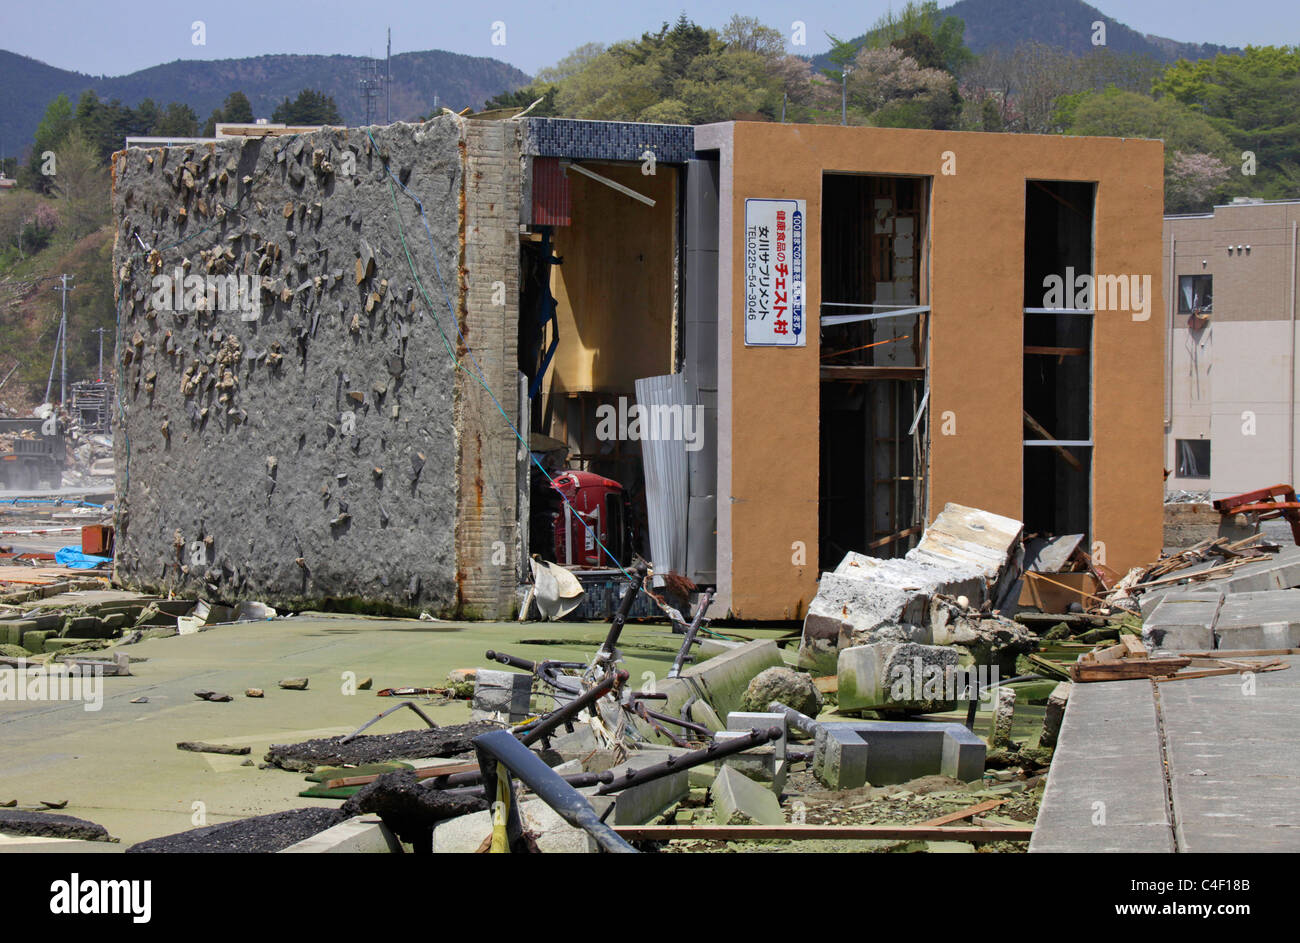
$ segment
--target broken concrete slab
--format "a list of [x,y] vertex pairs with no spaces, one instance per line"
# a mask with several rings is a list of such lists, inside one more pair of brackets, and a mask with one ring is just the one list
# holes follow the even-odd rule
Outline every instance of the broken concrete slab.
[[1143,618],[1142,640],[1149,650],[1206,650],[1214,647],[1214,628],[1224,597],[1218,589],[1193,591],[1171,592],[1163,595]]
[[814,772],[820,780],[835,789],[857,788],[867,783],[877,786],[894,784],[937,773],[970,782],[982,777],[987,749],[983,741],[961,724],[944,722],[857,721],[823,723],[819,729],[814,758]]
[[829,672],[830,654],[838,649],[873,641],[892,628],[891,639],[929,643],[926,606],[930,597],[939,594],[963,598],[976,607],[991,599],[997,599],[1017,574],[1015,559],[1023,527],[1020,522],[980,510],[949,503],[926,530],[920,542],[902,558],[882,559],[849,552],[833,573],[823,573],[803,626],[799,663],[817,672]]
[[996,698],[994,706],[992,731],[990,737],[990,746],[994,749],[1010,747],[1016,698],[1015,690],[1009,687],[999,687],[996,691]]
[[1055,747],[1069,699],[1071,688],[1071,682],[1064,681],[1057,684],[1049,696],[1046,707],[1042,730],[1039,740],[1039,747]]
[[[526,799],[519,804],[520,823],[539,853],[595,853],[598,849],[594,840],[585,830],[572,826],[540,799]],[[456,854],[472,854],[485,850],[491,839],[493,827],[492,810],[486,810],[439,822],[433,827],[432,847],[433,853]]]
[[[691,701],[690,720],[714,730],[726,729],[724,719],[730,712],[741,709],[749,683],[767,668],[785,667],[780,651],[773,640],[754,640],[728,649],[705,662],[690,665],[678,678],[659,680],[656,691],[667,696],[655,710],[674,716],[682,716],[682,708]],[[656,743],[667,740],[638,719],[638,727],[644,736]]]
[[955,708],[958,650],[948,647],[883,641],[845,649],[840,652],[837,664],[839,711],[849,713],[868,710],[918,713],[941,712]]
[[725,766],[718,772],[711,789],[711,799],[716,823],[720,825],[780,825],[785,824],[785,818],[775,794],[729,766]]
[[523,673],[480,668],[476,672],[471,718],[477,720],[500,720],[514,722],[530,717],[530,704],[533,682],[532,675]]
[[1236,593],[1225,597],[1214,625],[1215,648],[1227,650],[1278,649],[1300,647],[1300,588],[1268,591]]
[[[648,823],[664,812],[667,808],[688,796],[690,791],[689,770],[684,769],[669,775],[608,794],[615,802],[615,808],[609,820],[614,825],[635,825]],[[658,747],[630,754],[626,762],[612,767],[616,784],[621,774],[630,769],[640,769],[664,762],[667,753],[683,753],[688,751],[673,747]],[[594,801],[596,786],[578,790]],[[593,806],[599,814],[605,810],[593,802]]]
[[381,822],[374,815],[362,815],[348,819],[281,850],[281,853],[391,853],[390,841]]

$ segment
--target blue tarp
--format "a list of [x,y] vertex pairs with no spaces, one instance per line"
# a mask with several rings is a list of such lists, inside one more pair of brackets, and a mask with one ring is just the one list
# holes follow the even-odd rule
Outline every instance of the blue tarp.
[[61,565],[76,569],[89,569],[112,563],[112,558],[88,555],[82,552],[80,548],[74,545],[70,545],[59,549],[56,554],[56,562]]

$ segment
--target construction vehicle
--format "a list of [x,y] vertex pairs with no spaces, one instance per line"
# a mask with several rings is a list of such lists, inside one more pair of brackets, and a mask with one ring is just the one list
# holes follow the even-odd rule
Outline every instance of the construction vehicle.
[[0,419],[0,486],[7,490],[58,490],[62,485],[62,476],[66,455],[65,439],[61,423],[56,419],[25,418],[21,419]]

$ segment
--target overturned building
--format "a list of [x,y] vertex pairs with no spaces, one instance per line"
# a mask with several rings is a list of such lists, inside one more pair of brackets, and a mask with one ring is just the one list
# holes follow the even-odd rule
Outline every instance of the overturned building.
[[120,151],[113,159],[118,303],[118,579],[143,589],[265,600],[286,607],[357,604],[485,617],[509,616],[533,552],[588,574],[615,576],[635,551],[718,592],[715,611],[758,620],[802,618],[819,578],[849,551],[902,556],[947,501],[1023,519],[1029,534],[1082,534],[1115,570],[1155,556],[1160,542],[1160,302],[1161,144],[1150,141],[735,123],[693,127],[543,119],[480,120],[446,116],[425,123]]

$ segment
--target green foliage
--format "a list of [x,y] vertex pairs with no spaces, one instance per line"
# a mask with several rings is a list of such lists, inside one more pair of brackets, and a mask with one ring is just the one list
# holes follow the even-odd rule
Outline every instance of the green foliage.
[[320,91],[312,89],[302,89],[293,101],[286,97],[272,112],[272,122],[290,125],[337,125],[342,123],[339,111],[333,98]]
[[208,119],[204,129],[204,137],[215,136],[217,123],[252,123],[255,119],[253,109],[246,95],[241,91],[235,91],[228,95],[221,108],[215,109]]
[[556,115],[555,104],[557,88],[554,84],[535,82],[514,91],[501,93],[488,99],[483,107],[485,111],[516,108],[524,109],[541,99],[539,103],[528,112],[529,116],[547,117]]
[[[959,17],[941,14],[936,0],[925,0],[921,3],[909,2],[897,13],[890,11],[879,18],[867,32],[864,44],[868,49],[894,45],[926,67],[940,68],[955,74],[975,59],[974,55],[964,44],[965,24]],[[915,36],[927,41],[927,49],[932,48],[934,52],[933,61],[921,61],[907,46],[919,44]]]
[[1300,46],[1247,47],[1241,55],[1220,55],[1196,62],[1178,61],[1153,84],[1153,92],[1163,100],[1169,98],[1199,112],[1226,137],[1235,153],[1231,162],[1241,166],[1245,150],[1255,154],[1258,173],[1253,177],[1240,175],[1235,181],[1237,190],[1264,197],[1294,197],[1300,163]]

